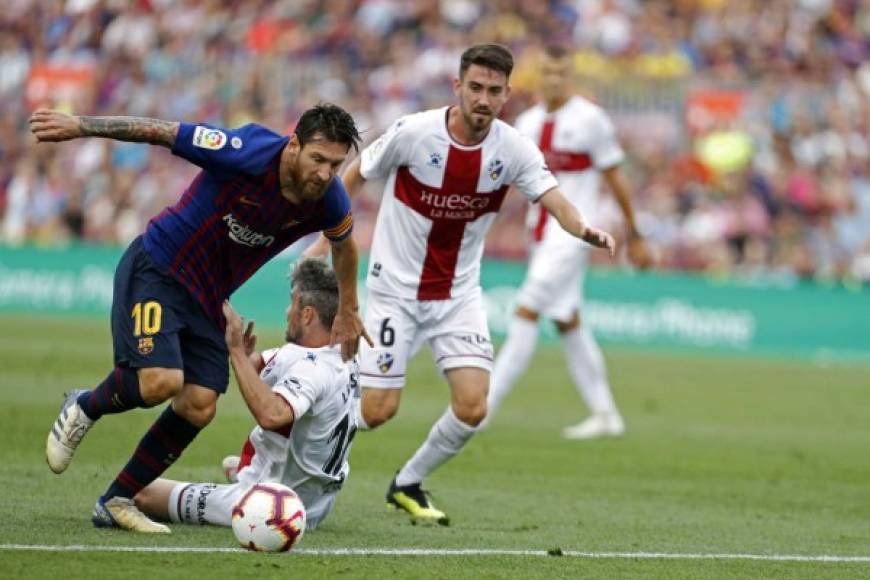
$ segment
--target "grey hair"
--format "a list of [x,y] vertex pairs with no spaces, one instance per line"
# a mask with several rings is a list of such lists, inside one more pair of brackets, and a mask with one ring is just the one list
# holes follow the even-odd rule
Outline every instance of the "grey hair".
[[337,312],[339,295],[337,278],[335,272],[325,261],[320,259],[308,258],[297,262],[290,276],[292,289],[298,293],[301,307],[312,306],[318,314],[320,321],[327,330],[331,328]]

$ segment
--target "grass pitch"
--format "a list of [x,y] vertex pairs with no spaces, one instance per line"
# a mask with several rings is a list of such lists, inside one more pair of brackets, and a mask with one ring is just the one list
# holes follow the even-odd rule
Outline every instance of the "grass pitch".
[[[174,525],[171,537],[151,537],[91,528],[89,511],[158,412],[153,410],[106,417],[88,435],[67,473],[55,477],[44,464],[44,441],[66,388],[94,385],[109,372],[111,354],[107,321],[0,317],[0,427],[5,444],[0,449],[0,545],[3,577],[48,578],[193,578],[207,575],[230,578],[307,577],[557,578],[870,577],[870,563],[731,559],[692,560],[644,557],[642,553],[870,556],[870,428],[870,371],[860,367],[818,367],[806,363],[608,351],[608,361],[614,390],[628,426],[627,436],[617,440],[570,442],[560,439],[559,428],[583,418],[584,410],[571,386],[559,348],[544,348],[489,430],[478,435],[461,455],[427,481],[435,502],[453,518],[450,528],[412,526],[402,515],[387,512],[382,497],[395,470],[413,453],[447,403],[447,388],[425,352],[412,364],[400,414],[383,429],[357,436],[351,455],[352,473],[331,517],[302,541],[299,548],[546,550],[637,554],[609,558],[501,555],[353,555],[317,554],[45,552],[10,549],[8,545],[234,548],[236,543],[229,529]],[[175,479],[219,481],[221,457],[238,451],[253,422],[232,384],[214,420],[166,475]],[[277,331],[260,336],[264,348],[280,339]]]

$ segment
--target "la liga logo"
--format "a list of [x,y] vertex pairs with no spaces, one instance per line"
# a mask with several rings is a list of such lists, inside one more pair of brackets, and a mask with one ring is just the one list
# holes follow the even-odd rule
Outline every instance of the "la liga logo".
[[222,131],[205,127],[198,126],[194,132],[193,141],[194,146],[206,149],[217,150],[223,148],[227,141],[227,135]]

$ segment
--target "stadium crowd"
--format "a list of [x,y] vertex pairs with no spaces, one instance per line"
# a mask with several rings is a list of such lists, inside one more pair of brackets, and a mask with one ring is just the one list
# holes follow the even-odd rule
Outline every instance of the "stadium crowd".
[[[253,120],[287,132],[300,111],[321,99],[342,105],[354,115],[369,141],[401,114],[453,102],[450,80],[462,49],[473,42],[496,41],[510,46],[517,56],[513,98],[504,117],[509,121],[535,98],[535,56],[547,42],[574,46],[579,91],[602,104],[614,118],[629,156],[627,169],[641,226],[663,267],[786,281],[807,278],[855,284],[870,281],[870,11],[869,0],[497,0],[489,2],[470,0],[7,0],[0,15],[0,244],[58,244],[73,240],[125,244],[142,230],[147,220],[178,197],[194,169],[157,148],[92,139],[73,147],[37,146],[27,130],[28,114],[39,105],[94,115],[130,115],[206,121],[233,128]],[[512,197],[491,234],[488,251],[496,257],[524,256],[524,207]],[[381,189],[374,187],[355,201],[358,240],[367,245]],[[614,203],[605,222],[602,227],[617,227],[620,217]]]

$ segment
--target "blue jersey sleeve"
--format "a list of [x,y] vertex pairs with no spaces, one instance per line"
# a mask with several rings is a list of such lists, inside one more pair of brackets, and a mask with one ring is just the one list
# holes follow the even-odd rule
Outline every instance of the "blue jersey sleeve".
[[353,221],[350,198],[341,180],[336,176],[330,184],[324,197],[324,216],[322,222],[323,234],[332,241],[341,241],[350,236],[353,228]]
[[181,122],[172,153],[189,161],[220,178],[226,178],[232,175],[241,173],[255,175],[263,172],[267,165],[283,148],[289,139],[259,125],[251,124],[232,130],[202,124],[196,125]]

